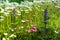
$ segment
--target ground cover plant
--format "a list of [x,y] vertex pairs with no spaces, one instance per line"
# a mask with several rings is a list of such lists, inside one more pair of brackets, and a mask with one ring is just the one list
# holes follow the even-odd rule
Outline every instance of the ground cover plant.
[[[0,2],[0,40],[44,40],[46,36],[46,40],[60,40],[60,7],[57,3],[56,1],[47,1],[49,2],[45,1],[35,1],[31,2],[25,1],[26,2],[21,2],[21,4],[15,2],[11,2],[11,3],[8,1],[4,2]],[[46,32],[45,31],[44,17],[44,11],[47,7],[48,14],[47,12],[47,19]]]

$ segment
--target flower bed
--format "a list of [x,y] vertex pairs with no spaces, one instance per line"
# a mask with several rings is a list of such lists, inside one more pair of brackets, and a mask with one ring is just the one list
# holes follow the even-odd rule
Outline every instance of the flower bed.
[[[31,2],[25,1],[27,2],[21,2],[21,4],[15,3],[17,2],[13,2],[9,3],[8,1],[6,2],[0,2],[0,39],[2,40],[6,40],[4,39],[9,40],[44,40],[45,36],[47,40],[59,40],[60,38],[60,26],[59,28],[60,24],[59,26],[60,22],[60,15],[59,17],[60,10],[60,6],[58,5],[57,4],[57,3],[53,1],[49,2],[45,2],[44,0],[44,2],[38,1]],[[44,11],[47,7],[48,13],[47,15],[49,16],[46,16],[50,18],[49,19],[48,18],[46,27],[47,29],[45,33],[44,17]]]

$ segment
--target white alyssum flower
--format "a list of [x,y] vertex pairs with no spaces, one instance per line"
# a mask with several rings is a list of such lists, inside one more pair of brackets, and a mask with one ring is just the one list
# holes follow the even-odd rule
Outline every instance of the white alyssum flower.
[[6,38],[2,38],[2,40],[6,40]]
[[14,34],[12,34],[8,37],[16,37],[16,35]]
[[14,29],[11,29],[11,31],[14,31]]
[[8,35],[8,33],[4,33],[4,35]]
[[22,23],[23,21],[23,23],[27,21],[23,20],[21,20]]
[[59,32],[55,30],[54,32],[58,34]]
[[21,26],[21,28],[24,28],[24,26]]

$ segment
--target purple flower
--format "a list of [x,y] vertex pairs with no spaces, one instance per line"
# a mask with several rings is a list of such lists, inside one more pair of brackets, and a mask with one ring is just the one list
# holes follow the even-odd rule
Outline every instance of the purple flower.
[[37,30],[36,26],[35,25],[31,25],[32,28],[29,30],[28,31],[29,33],[34,32],[38,31]]
[[38,31],[37,30],[36,25],[31,25],[33,33],[34,32]]
[[34,25],[32,28],[33,33],[34,32],[38,31],[37,30],[37,29]]

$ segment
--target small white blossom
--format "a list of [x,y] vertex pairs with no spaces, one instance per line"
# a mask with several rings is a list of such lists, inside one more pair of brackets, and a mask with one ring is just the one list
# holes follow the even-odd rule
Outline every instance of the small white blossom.
[[16,37],[16,35],[15,34],[11,34],[10,37]]
[[27,21],[23,20],[20,22],[24,22],[23,23]]
[[24,26],[21,26],[21,28],[24,28]]
[[11,29],[11,31],[14,31],[14,29]]
[[54,31],[54,32],[58,34],[58,31]]
[[2,38],[2,40],[7,40],[4,38]]
[[8,33],[4,33],[4,35],[8,35]]

